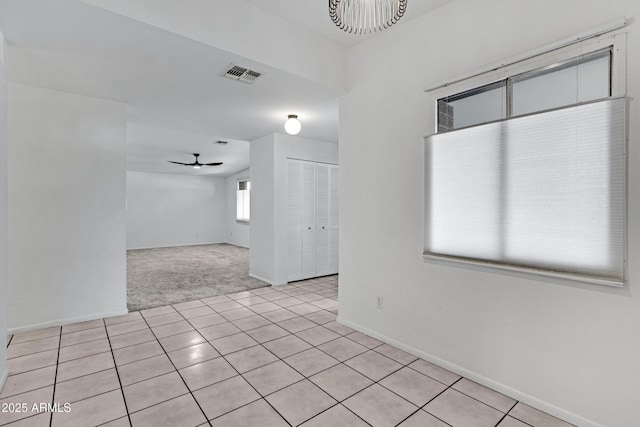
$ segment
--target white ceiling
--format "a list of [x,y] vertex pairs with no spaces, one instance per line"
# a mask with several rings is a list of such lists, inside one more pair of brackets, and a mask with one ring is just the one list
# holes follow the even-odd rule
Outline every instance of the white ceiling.
[[[376,35],[377,34],[355,35],[339,30],[329,17],[327,0],[245,0],[255,6],[309,30],[320,36],[345,46],[352,46]],[[428,12],[452,0],[408,0],[406,12],[397,25],[399,25]]]
[[[8,64],[10,81],[127,103],[129,128],[127,166],[129,170],[152,172],[202,174],[228,176],[249,166],[249,141],[273,132],[281,132],[287,114],[298,114],[303,126],[300,136],[338,143],[338,101],[336,93],[317,83],[138,21],[77,0],[1,0],[0,5],[0,25],[8,44]],[[353,36],[338,30],[328,17],[326,0],[244,0],[268,12],[346,46],[363,40],[366,36]],[[221,76],[231,62],[264,73],[251,86]],[[193,152],[198,152],[206,162],[223,161],[225,166],[197,170],[170,165],[167,160],[191,162]],[[412,0],[402,23],[450,0]],[[230,141],[225,147],[212,143],[219,139]]]

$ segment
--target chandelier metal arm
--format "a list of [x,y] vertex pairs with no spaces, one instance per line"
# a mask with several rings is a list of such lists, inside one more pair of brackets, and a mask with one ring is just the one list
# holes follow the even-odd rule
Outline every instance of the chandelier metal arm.
[[349,33],[358,34],[369,33],[383,30],[388,28],[399,20],[405,13],[407,6],[407,0],[329,0],[329,14],[333,22],[341,29]]

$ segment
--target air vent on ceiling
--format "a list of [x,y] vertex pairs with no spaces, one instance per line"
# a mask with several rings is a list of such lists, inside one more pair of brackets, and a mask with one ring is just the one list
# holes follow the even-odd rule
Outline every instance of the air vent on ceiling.
[[219,140],[215,142],[215,143],[219,144],[224,145],[228,144],[228,141]]
[[250,84],[256,79],[261,76],[261,73],[247,68],[231,64],[225,72],[224,76],[228,78]]

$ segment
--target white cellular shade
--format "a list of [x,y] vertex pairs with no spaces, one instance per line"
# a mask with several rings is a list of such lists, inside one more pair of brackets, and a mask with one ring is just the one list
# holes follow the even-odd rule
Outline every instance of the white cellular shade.
[[603,278],[612,282],[623,282],[625,211],[625,112],[626,100],[618,98],[595,102],[434,135],[427,138],[426,167],[425,253],[481,260],[503,264]]
[[430,252],[477,258],[495,258],[499,256],[501,227],[500,220],[501,172],[500,167],[501,123],[482,125],[484,132],[477,132],[477,127],[464,129],[430,137],[427,144],[427,185],[426,204],[429,232],[427,239],[427,247]]

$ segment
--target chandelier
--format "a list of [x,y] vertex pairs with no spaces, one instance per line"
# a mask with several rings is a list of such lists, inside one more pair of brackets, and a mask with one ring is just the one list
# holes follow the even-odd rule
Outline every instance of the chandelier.
[[329,0],[329,14],[334,23],[341,29],[349,33],[358,34],[369,33],[383,30],[394,24],[402,17],[406,10],[407,6],[407,0]]

